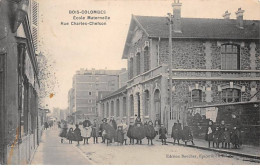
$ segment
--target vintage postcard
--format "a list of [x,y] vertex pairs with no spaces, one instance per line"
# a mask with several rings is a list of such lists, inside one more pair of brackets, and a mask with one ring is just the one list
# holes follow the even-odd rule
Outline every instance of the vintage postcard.
[[79,0],[0,0],[0,165],[260,165],[260,0]]

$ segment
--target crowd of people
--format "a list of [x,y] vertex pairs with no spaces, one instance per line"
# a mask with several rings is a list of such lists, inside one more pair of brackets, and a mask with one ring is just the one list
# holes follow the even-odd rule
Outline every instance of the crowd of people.
[[[89,143],[89,139],[93,138],[93,143],[99,143],[97,138],[101,137],[101,143],[105,143],[108,145],[113,142],[115,142],[119,145],[128,145],[127,139],[130,139],[129,145],[142,144],[143,139],[147,137],[148,145],[153,145],[153,139],[158,135],[161,140],[162,145],[167,145],[166,141],[167,137],[167,130],[165,126],[160,123],[158,119],[155,120],[155,126],[152,121],[146,122],[143,124],[140,117],[136,118],[135,122],[130,122],[129,126],[124,119],[119,123],[116,122],[113,117],[109,120],[106,118],[103,119],[101,124],[98,124],[96,119],[92,122],[88,119],[79,124],[75,124],[75,129],[72,127],[68,129],[68,125],[66,121],[62,121],[58,124],[61,131],[59,135],[61,138],[61,143],[63,143],[66,138],[71,144],[74,140],[79,145],[82,140],[84,145]],[[136,144],[135,142],[136,139]]]
[[[68,131],[68,125],[66,121],[62,121],[60,127],[61,131],[59,135],[61,138],[61,143],[63,143],[66,138],[71,144],[74,140],[79,145],[82,140],[84,145],[89,143],[89,139],[93,138],[93,144],[99,143],[98,139],[101,138],[101,143],[105,143],[108,145],[115,141],[119,145],[127,145],[142,144],[144,139],[146,138],[148,142],[148,145],[153,145],[153,141],[157,135],[161,141],[162,145],[167,145],[166,141],[168,132],[165,126],[161,124],[159,119],[156,119],[154,123],[150,121],[142,123],[140,116],[136,118],[135,122],[130,122],[129,126],[124,119],[119,123],[116,122],[112,116],[109,121],[105,117],[100,125],[97,120],[93,120],[93,123],[88,119],[79,124],[76,124],[74,129],[71,127]],[[211,147],[212,142],[213,147],[220,148],[220,144],[222,148],[231,148],[230,144],[232,143],[234,148],[239,148],[241,144],[240,137],[240,124],[236,118],[236,116],[231,116],[233,117],[233,121],[231,126],[227,126],[223,120],[221,123],[215,126],[212,120],[210,120],[207,127],[205,135],[205,140],[208,141],[208,147]],[[178,122],[173,125],[171,134],[171,138],[173,138],[173,144],[180,143],[181,139],[185,144],[186,146],[189,141],[193,146],[194,144],[192,131],[189,126],[182,127],[181,123]],[[126,141],[129,139],[129,142]]]

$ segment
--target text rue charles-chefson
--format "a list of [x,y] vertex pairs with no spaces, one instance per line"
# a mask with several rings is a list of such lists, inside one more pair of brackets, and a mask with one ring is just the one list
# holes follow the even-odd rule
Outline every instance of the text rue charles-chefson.
[[107,21],[110,20],[110,17],[106,15],[106,10],[69,10],[68,13],[73,16],[71,17],[72,21],[61,21],[60,24],[64,26],[70,26],[68,25],[77,26],[91,26],[95,25],[102,26],[107,25]]

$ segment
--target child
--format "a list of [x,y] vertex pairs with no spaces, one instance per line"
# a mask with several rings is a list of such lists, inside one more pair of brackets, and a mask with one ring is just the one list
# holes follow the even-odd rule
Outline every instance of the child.
[[88,140],[91,136],[92,129],[89,123],[86,123],[85,127],[82,128],[82,136],[84,140],[84,144],[88,144]]
[[93,125],[92,126],[92,130],[91,135],[93,138],[94,145],[96,143],[98,143],[99,130],[98,129],[99,127],[96,119],[95,118]]
[[183,135],[182,139],[185,143],[186,146],[187,144],[187,142],[191,141],[193,146],[194,145],[195,145],[193,141],[193,136],[191,131],[189,127],[190,126],[184,126],[183,131]]
[[159,130],[159,139],[161,139],[162,143],[162,145],[169,145],[167,144],[166,143],[167,136],[166,138],[167,131],[166,126],[165,128],[163,124],[161,124],[161,126]]
[[205,136],[205,140],[208,141],[208,146],[210,149],[210,142],[213,141],[213,121],[210,120],[208,124]]
[[172,132],[171,136],[174,140],[174,145],[176,141],[176,139],[179,145],[179,140],[181,139],[181,135],[182,131],[181,124],[179,123],[174,123],[173,127],[172,128]]
[[225,127],[224,136],[225,149],[226,148],[228,148],[226,147],[230,148],[230,133],[227,127]]
[[214,133],[213,134],[213,148],[216,143],[216,147],[219,148],[219,142],[220,132],[219,127],[216,127],[216,129]]
[[123,126],[118,126],[118,128],[116,132],[115,142],[116,142],[121,145],[123,145],[124,139]]
[[83,139],[81,135],[81,129],[80,131],[79,126],[80,125],[76,124],[76,127],[74,131],[74,140],[78,142],[77,146],[78,144],[79,146],[79,141],[82,141]]
[[148,140],[148,146],[151,140],[151,145],[153,145],[153,141],[152,140],[156,137],[156,133],[154,128],[153,125],[152,121],[150,121],[149,120],[148,125],[145,126],[146,134],[146,136]]
[[239,134],[240,134],[238,129],[236,128],[238,127],[233,127],[232,133],[231,134],[231,138],[233,146],[235,149],[239,148]]
[[73,128],[70,128],[68,133],[67,134],[67,139],[69,140],[69,144],[72,144],[72,142],[74,139],[74,137]]

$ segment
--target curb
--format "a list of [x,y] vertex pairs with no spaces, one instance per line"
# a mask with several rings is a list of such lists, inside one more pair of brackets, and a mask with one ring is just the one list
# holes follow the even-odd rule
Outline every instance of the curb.
[[35,150],[34,150],[32,155],[28,163],[28,165],[32,165],[31,164],[34,158],[35,154],[38,149],[39,145],[37,145]]
[[[250,155],[248,154],[235,152],[231,151],[218,149],[214,148],[210,148],[198,146],[179,144],[179,146],[182,146],[195,148],[204,150],[217,152],[229,154],[238,156],[243,157],[254,159],[256,159],[260,160],[260,156],[256,155]],[[173,142],[167,141],[167,143],[174,144]]]

